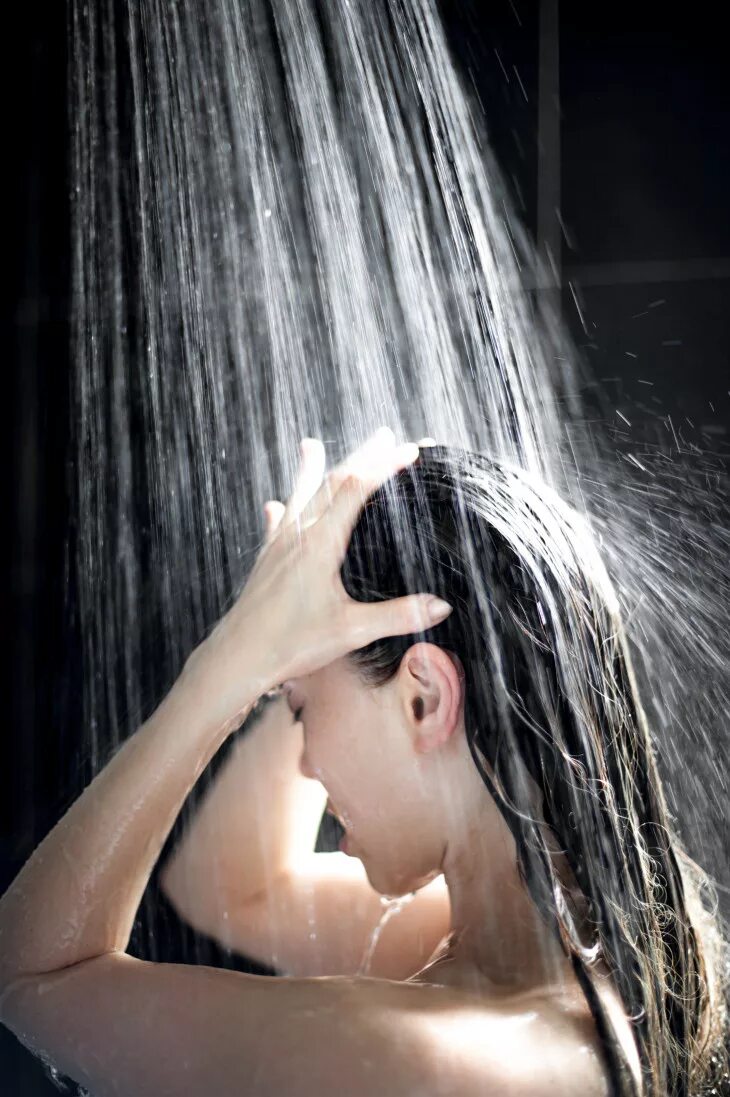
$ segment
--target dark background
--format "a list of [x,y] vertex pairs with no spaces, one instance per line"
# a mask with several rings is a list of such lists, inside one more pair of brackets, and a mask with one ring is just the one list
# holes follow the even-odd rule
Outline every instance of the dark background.
[[[730,103],[723,38],[708,9],[672,14],[667,4],[613,2],[599,7],[565,0],[444,1],[443,11],[454,52],[486,109],[490,136],[524,220],[541,244],[550,246],[561,270],[563,316],[608,398],[633,409],[633,430],[649,429],[668,414],[697,445],[728,453],[730,325],[727,300],[730,265],[730,220],[727,215]],[[7,364],[3,470],[10,535],[3,539],[6,608],[5,720],[1,773],[0,892],[79,791],[80,692],[79,643],[67,581],[66,540],[69,523],[69,227],[67,153],[65,4],[27,4],[5,41],[6,121],[4,173],[6,184],[5,260],[9,290],[8,324],[3,344]],[[5,1029],[0,1029],[0,1087],[11,1097],[57,1092],[38,1065]],[[209,950],[207,960],[226,962]]]

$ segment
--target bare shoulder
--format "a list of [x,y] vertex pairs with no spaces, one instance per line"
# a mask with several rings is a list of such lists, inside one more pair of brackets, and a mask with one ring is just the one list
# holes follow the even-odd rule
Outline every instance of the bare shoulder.
[[213,1092],[218,1097],[317,1097],[322,1093],[346,1093],[350,1097],[436,1097],[497,1095],[513,1097],[607,1097],[608,1091],[592,1019],[579,1005],[537,997],[496,1003],[454,987],[355,977],[268,978],[219,969],[141,961],[126,954],[105,954],[59,972],[17,980],[0,1002],[0,1019],[24,1042],[99,1097],[157,1097],[164,1093],[187,1097]]
[[401,1088],[395,1087],[393,1093],[480,1095],[493,1093],[513,1097],[608,1097],[609,1087],[595,1025],[586,1005],[573,996],[534,995],[505,1000],[488,999],[458,989],[427,984],[389,983],[383,980],[357,980],[350,989],[352,1014],[376,1048],[382,1040],[401,1061]]

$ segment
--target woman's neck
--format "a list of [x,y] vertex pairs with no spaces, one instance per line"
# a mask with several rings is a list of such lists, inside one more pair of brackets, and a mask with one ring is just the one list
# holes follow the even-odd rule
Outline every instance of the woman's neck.
[[572,981],[572,967],[560,944],[541,917],[519,875],[515,841],[490,797],[490,811],[479,813],[471,825],[461,830],[456,841],[452,838],[447,844],[442,866],[449,892],[452,916],[452,932],[447,952],[437,960],[442,975],[488,987],[494,995],[511,995]]

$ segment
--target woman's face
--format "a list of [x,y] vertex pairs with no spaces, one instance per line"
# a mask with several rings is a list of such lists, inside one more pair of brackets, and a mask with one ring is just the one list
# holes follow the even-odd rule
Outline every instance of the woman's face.
[[[345,658],[340,658],[309,675],[285,683],[288,704],[303,724],[304,746],[300,767],[303,775],[320,780],[329,795],[330,806],[347,830],[348,852],[362,860],[372,886],[383,895],[405,895],[427,883],[442,871],[439,814],[432,794],[434,758],[425,764],[423,728],[429,736],[428,721],[438,720],[438,705],[421,700],[428,692],[418,674],[424,667],[414,647],[405,655],[397,676],[383,687],[365,686]],[[445,670],[452,668],[458,684],[458,672],[442,651]]]

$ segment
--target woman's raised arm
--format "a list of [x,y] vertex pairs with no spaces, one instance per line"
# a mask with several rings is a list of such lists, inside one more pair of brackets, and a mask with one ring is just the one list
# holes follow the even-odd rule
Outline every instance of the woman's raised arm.
[[[172,825],[189,791],[232,728],[220,723],[206,696],[206,688],[192,661],[154,714],[119,750],[36,849],[0,901],[0,1018],[3,992],[18,978],[64,969],[100,954],[125,951],[142,894]],[[243,720],[259,695],[260,686],[253,674],[247,700],[239,710],[238,719]]]
[[219,937],[231,906],[247,902],[270,889],[276,879],[313,853],[327,798],[326,790],[319,781],[303,775],[299,768],[304,745],[302,723],[295,723],[284,698],[268,703],[255,725],[238,737],[222,770],[217,775],[160,873],[160,886],[184,918],[213,937]]
[[120,749],[36,849],[0,901],[0,1018],[5,993],[18,978],[59,971],[94,957],[126,950],[137,908],[157,858],[186,796],[228,734],[241,724],[260,695],[290,677],[305,674],[376,638],[412,632],[443,618],[451,608],[421,593],[376,605],[354,602],[345,592],[339,574],[347,543],[365,499],[394,472],[419,456],[415,444],[392,448],[392,443],[370,456],[362,477],[341,469],[336,493],[328,480],[312,495],[296,491],[275,534],[261,553],[241,595],[210,635],[190,657],[181,676],[154,714]]

